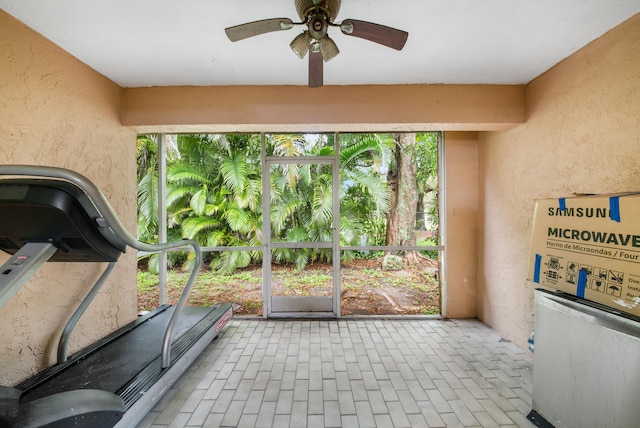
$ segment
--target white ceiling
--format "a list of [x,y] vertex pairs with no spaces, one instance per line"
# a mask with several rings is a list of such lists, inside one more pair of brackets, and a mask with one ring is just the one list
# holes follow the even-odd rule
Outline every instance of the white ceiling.
[[[337,29],[329,29],[342,54],[324,65],[324,85],[438,83],[483,84],[525,84],[557,63],[640,11],[640,0],[343,0],[337,22],[350,18],[374,22],[408,31],[409,37],[404,49],[399,52],[365,40],[344,35]],[[0,7],[113,81],[124,87],[191,85],[307,85],[307,61],[299,59],[287,46],[303,27],[263,35],[233,43],[226,38],[224,28],[254,20],[287,17],[299,22],[292,0],[0,0]]]

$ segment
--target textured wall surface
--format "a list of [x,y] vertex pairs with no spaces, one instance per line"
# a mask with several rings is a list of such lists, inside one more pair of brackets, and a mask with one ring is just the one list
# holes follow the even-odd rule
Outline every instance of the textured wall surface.
[[524,87],[519,85],[354,85],[350,86],[328,86],[312,89],[299,86],[250,86],[133,88],[126,90],[122,116],[124,125],[136,127],[141,133],[155,131],[160,127],[167,132],[188,132],[196,125],[200,132],[211,128],[214,132],[229,131],[300,131],[300,125],[306,130],[333,131],[356,131],[493,130],[510,128],[524,122]]
[[[100,187],[124,221],[127,228],[135,233],[135,133],[120,126],[119,114],[123,90],[0,10],[0,136],[0,158],[2,163],[47,165],[69,168],[87,176]],[[57,263],[45,265],[0,311],[2,346],[0,350],[0,384],[11,384],[50,364],[56,352],[54,340],[73,310],[104,268],[102,264]],[[99,296],[81,320],[71,340],[71,351],[92,342],[135,318],[136,302],[135,254],[131,253],[124,256]],[[8,257],[1,253],[0,261],[4,262]]]
[[478,134],[474,132],[446,132],[445,137],[446,152],[445,173],[445,204],[446,210],[445,223],[446,235],[444,240],[446,259],[445,279],[446,283],[446,316],[450,318],[477,318],[476,301],[476,272],[478,221],[478,155],[477,142]]
[[481,133],[479,143],[480,203],[478,283],[478,311],[480,318],[524,347],[533,324],[533,284],[526,281],[529,245],[534,202],[538,198],[569,196],[574,193],[604,193],[640,190],[640,15],[636,15],[530,83],[526,91],[527,122],[509,131]]

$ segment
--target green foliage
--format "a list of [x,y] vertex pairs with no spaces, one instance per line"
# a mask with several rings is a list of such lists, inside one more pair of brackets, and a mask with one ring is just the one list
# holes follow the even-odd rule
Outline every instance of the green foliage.
[[224,275],[230,275],[237,269],[246,268],[252,261],[251,253],[247,251],[227,251],[222,253],[220,257],[216,259],[210,266],[217,272]]
[[423,203],[423,208],[427,213],[435,225],[439,224],[437,191],[438,185],[438,138],[439,134],[435,132],[421,133],[416,135],[416,158],[418,165],[416,179],[418,190],[422,197]]
[[138,182],[137,193],[138,206],[137,219],[137,232],[139,239],[148,242],[157,242],[158,212],[157,213],[158,201],[158,186],[157,163],[158,145],[156,140],[149,136],[140,136],[137,140],[137,178]]
[[[431,238],[425,238],[425,239],[417,241],[417,245],[420,246],[437,246],[439,245],[437,241],[435,239]],[[426,250],[419,252],[429,258],[433,259],[437,259],[439,256],[439,251],[437,250]]]
[[147,271],[138,271],[137,278],[137,287],[140,292],[148,292],[157,288],[159,280],[157,274]]
[[[167,219],[169,239],[192,238],[204,246],[262,246],[262,196],[261,136],[256,134],[180,134],[169,139],[167,157]],[[385,215],[389,211],[390,191],[386,182],[386,173],[393,157],[394,139],[392,134],[340,134],[340,177],[333,177],[330,164],[273,164],[270,173],[271,217],[272,241],[307,242],[330,242],[332,238],[333,212],[332,184],[334,179],[339,179],[340,221],[340,241],[342,245],[384,245]],[[138,141],[138,235],[141,240],[157,243],[158,229],[158,179],[157,164],[158,144],[154,136],[139,136]],[[333,156],[335,143],[333,134],[267,134],[265,144],[267,156]],[[261,260],[262,251],[223,251],[209,253],[206,260],[216,271],[227,274]],[[331,262],[332,253],[328,249],[276,249],[273,255],[274,262],[293,264],[300,270],[313,261]],[[169,254],[172,265],[192,264],[192,254]],[[420,159],[434,172],[437,168],[431,164],[428,155],[433,149],[433,143]],[[151,256],[148,261],[150,270],[155,271],[158,256]],[[363,256],[358,252],[344,252],[345,259]],[[437,134],[435,138],[424,136],[425,141],[434,141],[437,154]]]
[[417,177],[418,183],[426,183],[432,178],[437,177],[438,163],[438,132],[430,132],[416,134],[416,156],[418,164]]

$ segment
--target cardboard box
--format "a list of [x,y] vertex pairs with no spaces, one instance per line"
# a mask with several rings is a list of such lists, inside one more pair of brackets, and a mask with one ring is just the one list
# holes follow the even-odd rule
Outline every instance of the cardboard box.
[[640,193],[606,195],[584,196],[536,201],[528,274],[529,280],[547,287],[569,293],[588,300],[594,301],[620,311],[640,316]]

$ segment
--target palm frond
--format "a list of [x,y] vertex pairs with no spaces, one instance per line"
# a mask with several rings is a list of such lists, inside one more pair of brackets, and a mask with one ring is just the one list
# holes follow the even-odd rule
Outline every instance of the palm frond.
[[251,254],[247,251],[226,251],[213,263],[212,268],[218,273],[225,275],[232,274],[235,270],[247,267],[251,262]]
[[312,216],[312,220],[321,224],[330,224],[331,222],[333,210],[332,181],[330,176],[323,175],[317,179],[316,185],[314,187],[313,203],[312,208],[313,212]]
[[354,165],[356,159],[362,159],[366,154],[370,152],[374,153],[378,151],[378,145],[374,142],[370,140],[360,140],[346,147],[340,149],[340,162],[341,168],[345,169],[350,167]]
[[226,236],[226,232],[220,228],[216,230],[214,230],[207,234],[206,239],[204,243],[205,246],[214,247],[224,245],[224,240]]
[[254,212],[261,212],[262,194],[262,183],[261,179],[249,179],[246,186],[244,190],[241,194],[236,194],[236,200],[239,205],[244,208],[248,208]]
[[300,271],[304,270],[304,269],[309,262],[309,255],[308,251],[299,251],[295,253],[295,259],[293,260],[295,264],[297,270]]
[[386,181],[382,181],[376,177],[359,170],[352,170],[352,177],[362,191],[369,195],[373,200],[376,207],[376,210],[382,213],[387,213],[389,209],[390,199],[391,194]]
[[157,174],[154,169],[149,169],[145,175],[141,179],[137,187],[138,232],[138,236],[148,241],[149,236],[157,234],[158,216],[158,179]]
[[182,206],[187,205],[192,195],[198,189],[188,185],[181,186],[173,185],[168,188],[166,197],[166,201],[167,207]]
[[349,169],[354,167],[359,161],[363,161],[368,164],[378,159],[378,168],[388,166],[395,146],[395,140],[392,134],[348,134],[344,136],[350,142],[340,149],[340,161],[341,169]]
[[207,187],[205,184],[201,189],[194,193],[190,201],[190,206],[193,210],[196,215],[201,216],[205,213],[205,209],[207,205]]
[[208,217],[190,217],[185,219],[181,224],[181,230],[184,238],[193,239],[197,240],[199,234],[205,231],[214,229],[219,226],[219,222],[212,218]]
[[346,207],[344,208],[341,207],[340,230],[340,240],[341,245],[361,245],[362,228],[362,224],[360,220],[361,216],[352,209]]
[[304,154],[303,145],[301,142],[304,138],[298,134],[275,134],[270,136],[270,139],[273,145],[273,154],[277,156],[300,156]]
[[279,204],[275,206],[272,206],[271,215],[271,223],[274,233],[278,233],[283,230],[287,223],[302,204],[301,200],[292,198],[286,201],[283,201]]
[[142,135],[137,137],[136,146],[137,172],[138,180],[142,176],[146,175],[150,170],[155,170],[156,168],[158,153],[158,144],[154,135]]
[[300,166],[295,164],[286,164],[282,166],[283,174],[284,178],[285,188],[291,189],[295,189],[297,183],[300,177]]
[[168,182],[177,184],[179,185],[188,183],[200,185],[203,184],[210,184],[210,180],[206,171],[204,171],[196,166],[190,165],[183,162],[177,162],[167,167],[167,178]]
[[249,233],[252,229],[251,214],[238,206],[234,204],[227,209],[224,214],[225,219],[230,228],[234,231],[244,233]]
[[246,157],[241,154],[236,154],[236,155],[225,160],[220,166],[220,170],[223,176],[224,182],[235,194],[241,194],[247,185],[248,179],[247,171],[248,172]]
[[293,227],[288,230],[286,234],[286,238],[288,242],[305,242],[309,240],[309,236],[306,229],[302,225],[297,227]]

